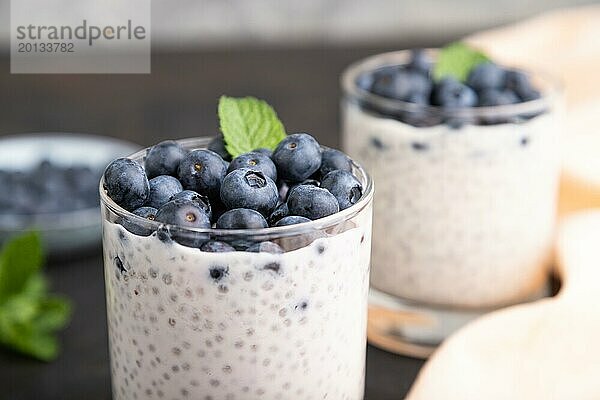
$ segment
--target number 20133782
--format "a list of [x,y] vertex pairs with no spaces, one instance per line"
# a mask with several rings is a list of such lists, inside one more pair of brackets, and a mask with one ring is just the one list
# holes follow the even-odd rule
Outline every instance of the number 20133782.
[[52,42],[42,42],[40,43],[18,43],[17,51],[20,53],[74,53],[74,43]]

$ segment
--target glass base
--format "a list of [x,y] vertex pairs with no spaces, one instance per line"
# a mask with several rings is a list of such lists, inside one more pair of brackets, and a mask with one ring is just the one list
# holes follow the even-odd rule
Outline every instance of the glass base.
[[[368,340],[370,344],[390,352],[418,358],[427,358],[443,340],[464,325],[482,315],[504,307],[479,309],[439,308],[408,301],[385,293],[371,287],[369,293]],[[551,291],[551,286],[549,282],[524,302],[534,301],[550,295]]]

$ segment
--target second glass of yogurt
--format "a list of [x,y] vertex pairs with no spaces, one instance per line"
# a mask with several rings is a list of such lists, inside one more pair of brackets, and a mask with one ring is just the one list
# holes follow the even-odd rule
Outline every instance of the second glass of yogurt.
[[[397,68],[415,72],[426,58],[435,59],[436,51],[417,52],[401,51],[377,55],[358,62],[348,68],[342,78],[344,97],[342,102],[344,150],[370,170],[378,189],[374,207],[374,231],[369,324],[369,341],[390,350],[424,357],[450,333],[483,312],[545,295],[554,232],[559,166],[557,139],[560,127],[560,94],[553,80],[541,74],[527,74],[537,92],[533,99],[500,105],[463,107],[443,107],[387,97],[367,88],[373,82],[365,82],[379,72]],[[515,70],[511,74],[525,76],[523,72]]]
[[[369,177],[361,167],[352,163],[353,174],[362,184],[363,194],[356,204],[332,215],[301,224],[254,229],[189,229],[167,225],[138,216],[120,207],[101,189],[106,290],[113,392],[114,399],[196,399],[200,400],[269,399],[362,399],[364,395],[367,296],[369,276],[373,187]],[[210,240],[235,246],[231,251],[211,252],[192,244]],[[201,138],[177,142],[187,151],[207,148],[210,140]],[[282,252],[245,251],[252,243],[274,242]],[[147,151],[140,151],[129,158],[141,163]]]

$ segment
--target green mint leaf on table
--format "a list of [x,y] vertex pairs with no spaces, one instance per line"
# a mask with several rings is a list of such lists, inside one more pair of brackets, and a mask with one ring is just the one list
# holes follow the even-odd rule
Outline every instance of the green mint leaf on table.
[[451,76],[462,82],[466,80],[471,70],[479,64],[490,60],[485,54],[478,50],[473,48],[462,42],[456,42],[448,45],[440,50],[437,61],[434,67],[433,74],[434,79],[438,81],[447,76]]
[[220,123],[220,128],[223,134],[227,150],[232,157],[260,148],[267,148],[273,150],[286,135],[284,127],[273,108],[265,101],[252,97],[237,98],[222,96],[219,101],[218,112]]
[[39,235],[32,232],[15,238],[7,242],[4,246],[0,255],[0,303],[12,295],[20,293],[25,287],[31,277],[36,275],[39,271],[43,263],[43,255]]
[[13,350],[44,361],[49,361],[57,357],[59,350],[59,345],[54,333],[63,327],[68,323],[71,313],[71,304],[67,299],[48,294],[48,285],[41,271],[44,258],[39,234],[32,232],[16,237],[5,243],[0,253],[0,345]]
[[35,321],[37,329],[43,331],[54,331],[60,329],[68,324],[71,313],[71,304],[69,300],[63,297],[57,296],[47,296],[38,303],[40,312]]

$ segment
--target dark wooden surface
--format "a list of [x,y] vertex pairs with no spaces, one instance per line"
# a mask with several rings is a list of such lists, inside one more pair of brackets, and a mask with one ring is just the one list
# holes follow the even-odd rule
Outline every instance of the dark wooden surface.
[[[276,107],[289,132],[303,130],[312,133],[325,145],[334,146],[339,143],[339,74],[348,63],[370,54],[409,46],[434,45],[438,43],[396,43],[381,48],[272,50],[226,50],[153,55],[152,75],[9,75],[9,58],[0,58],[0,135],[26,132],[47,131],[85,132],[113,136],[148,145],[166,138],[179,138],[213,134],[217,131],[216,104],[219,95],[253,95],[266,99]],[[110,400],[110,390],[102,262],[99,248],[85,256],[70,261],[52,262],[47,269],[56,291],[71,296],[76,306],[73,322],[62,334],[64,349],[60,358],[53,363],[44,364],[0,351],[0,399],[19,400],[45,399],[50,400]],[[422,361],[394,355],[369,347],[367,361],[367,379],[366,400],[390,400],[403,398],[422,365]]]

